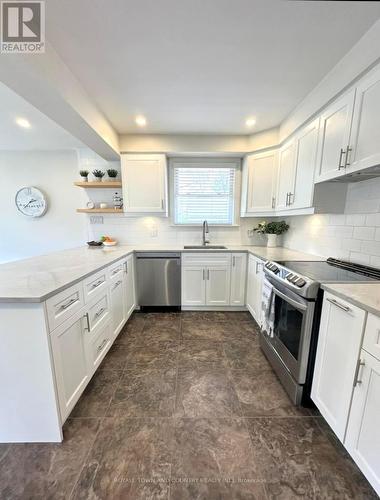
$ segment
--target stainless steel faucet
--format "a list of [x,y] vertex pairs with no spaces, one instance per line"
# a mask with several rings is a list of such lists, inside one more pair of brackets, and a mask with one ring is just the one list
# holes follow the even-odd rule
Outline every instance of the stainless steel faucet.
[[[203,220],[202,238],[202,245],[205,246],[209,243],[209,239],[208,237],[209,231],[208,222],[205,220],[204,222]],[[206,236],[207,233],[207,238]]]

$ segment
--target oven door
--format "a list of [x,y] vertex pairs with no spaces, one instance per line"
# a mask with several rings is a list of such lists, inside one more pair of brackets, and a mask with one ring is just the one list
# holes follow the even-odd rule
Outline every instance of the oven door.
[[309,353],[315,302],[304,299],[284,286],[272,282],[274,297],[274,321],[273,336],[270,340],[272,345],[288,370],[296,381],[301,385],[305,382]]

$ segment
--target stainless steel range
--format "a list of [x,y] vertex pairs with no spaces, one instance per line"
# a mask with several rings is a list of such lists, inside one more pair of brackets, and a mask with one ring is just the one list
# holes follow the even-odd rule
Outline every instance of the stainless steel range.
[[264,267],[265,277],[264,286],[268,292],[263,313],[265,318],[260,336],[260,344],[263,351],[270,362],[294,404],[307,406],[312,405],[310,398],[310,393],[314,364],[323,294],[320,283],[356,283],[380,280],[380,270],[361,265],[330,258],[327,261],[266,262]]

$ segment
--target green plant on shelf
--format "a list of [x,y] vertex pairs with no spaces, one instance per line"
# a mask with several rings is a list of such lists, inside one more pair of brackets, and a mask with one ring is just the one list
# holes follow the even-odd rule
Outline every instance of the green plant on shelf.
[[94,169],[92,173],[94,176],[98,181],[102,181],[103,177],[105,176],[105,172],[97,169]]
[[87,170],[80,170],[79,173],[82,178],[86,180],[88,180],[89,171]]
[[118,173],[119,172],[115,169],[108,169],[107,172],[109,178],[115,179],[117,177]]
[[284,233],[289,229],[289,225],[284,221],[277,221],[269,222],[263,221],[258,224],[254,229],[254,231],[260,234],[271,234],[280,235]]

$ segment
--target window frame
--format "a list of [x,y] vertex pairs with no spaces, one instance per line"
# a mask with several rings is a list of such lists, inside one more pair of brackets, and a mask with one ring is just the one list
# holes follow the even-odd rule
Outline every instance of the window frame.
[[233,190],[233,215],[231,224],[217,224],[209,223],[209,227],[224,228],[239,227],[241,182],[241,173],[242,163],[240,157],[227,157],[223,156],[217,157],[173,157],[169,159],[169,211],[170,225],[178,228],[195,227],[201,227],[203,223],[181,224],[175,222],[174,215],[175,200],[174,187],[174,169],[180,167],[187,167],[191,165],[199,168],[203,167],[208,168],[213,165],[217,168],[222,164],[227,168],[235,168],[235,180]]

